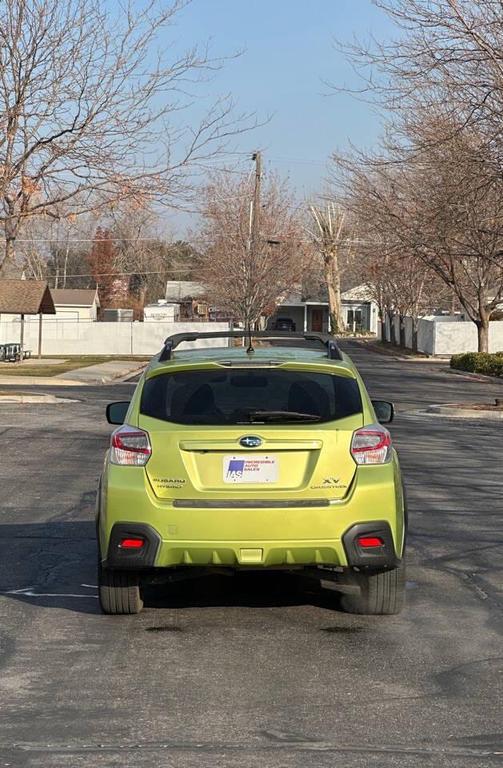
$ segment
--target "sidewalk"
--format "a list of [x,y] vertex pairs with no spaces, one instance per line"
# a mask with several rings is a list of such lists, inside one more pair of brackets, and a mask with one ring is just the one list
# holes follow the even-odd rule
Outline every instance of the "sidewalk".
[[[410,350],[403,350],[397,346],[383,346],[378,342],[371,340],[362,339],[361,342],[366,348],[376,353],[390,358],[399,361],[428,363],[449,365],[450,357],[438,357],[416,354]],[[349,337],[343,341],[361,341],[357,337],[353,339]]]
[[57,376],[17,376],[13,375],[5,376],[0,375],[0,385],[53,386],[79,386],[105,384],[124,378],[144,369],[147,364],[136,361],[131,361],[117,360],[84,367],[62,373]]

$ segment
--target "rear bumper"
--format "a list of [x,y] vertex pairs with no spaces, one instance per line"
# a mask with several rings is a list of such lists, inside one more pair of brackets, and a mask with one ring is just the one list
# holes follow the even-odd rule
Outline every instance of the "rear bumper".
[[[398,465],[390,464],[359,469],[351,491],[344,500],[330,500],[323,506],[303,506],[302,496],[292,499],[292,506],[262,506],[254,508],[239,506],[186,507],[153,496],[140,468],[112,467],[113,472],[104,472],[99,507],[99,539],[103,562],[109,567],[134,569],[167,568],[178,566],[263,567],[341,566],[366,567],[393,567],[401,560],[404,537],[404,504]],[[148,544],[143,554],[118,552],[117,541],[121,533],[135,533],[136,525],[145,530]],[[364,526],[363,532],[381,534],[386,547],[366,555],[353,544],[359,529],[354,526]]]
[[[134,524],[121,522],[115,524],[111,532],[105,565],[110,568],[133,570],[142,570],[154,568],[168,568],[177,566],[220,567],[247,567],[268,568],[284,566],[292,568],[323,565],[368,568],[391,568],[399,565],[400,559],[395,551],[391,530],[388,522],[380,521],[376,523],[361,523],[353,526],[345,532],[341,539],[330,541],[265,541],[233,542],[197,541],[175,542],[162,540],[159,533],[149,525]],[[363,551],[356,540],[363,534],[380,536],[385,544],[376,550]],[[144,538],[144,546],[140,549],[131,551],[121,548],[121,540],[134,536]]]

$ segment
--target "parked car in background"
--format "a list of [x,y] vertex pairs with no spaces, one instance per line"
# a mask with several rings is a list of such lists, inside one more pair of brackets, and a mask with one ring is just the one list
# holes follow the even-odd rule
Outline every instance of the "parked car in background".
[[280,331],[284,331],[295,332],[296,330],[296,325],[292,319],[287,317],[278,317],[274,324],[274,330]]

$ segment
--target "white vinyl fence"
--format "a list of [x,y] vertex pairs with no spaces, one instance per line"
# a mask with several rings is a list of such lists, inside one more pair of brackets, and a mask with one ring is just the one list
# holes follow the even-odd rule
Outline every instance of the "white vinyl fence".
[[[457,320],[452,317],[438,317],[420,318],[418,328],[418,351],[434,356],[448,356],[465,352],[476,352],[478,347],[477,340],[477,328],[473,322]],[[492,321],[489,328],[489,352],[496,352],[503,351],[503,321]],[[412,349],[412,318],[405,317],[405,347]],[[393,319],[395,341],[398,345],[400,339],[400,319],[396,315]],[[386,340],[391,341],[392,334],[388,318],[386,318]]]
[[[227,322],[195,323],[135,322],[131,323],[119,322],[82,322],[47,320],[42,324],[42,355],[142,355],[151,356],[160,350],[167,336],[183,332],[225,331],[230,327]],[[20,322],[0,322],[0,344],[20,342]],[[38,350],[38,322],[26,322],[24,329],[24,348],[31,351],[34,356]],[[199,341],[195,343],[185,344],[183,348],[198,346],[226,346],[226,339]]]

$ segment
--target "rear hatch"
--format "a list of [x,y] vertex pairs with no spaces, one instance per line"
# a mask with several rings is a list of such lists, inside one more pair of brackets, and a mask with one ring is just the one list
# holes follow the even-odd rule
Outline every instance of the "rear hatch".
[[196,370],[157,374],[145,382],[140,407],[139,426],[149,433],[153,452],[146,468],[148,478],[156,496],[161,499],[207,503],[214,502],[216,506],[249,501],[251,506],[288,501],[314,505],[319,500],[344,498],[350,487],[357,467],[350,454],[351,434],[363,424],[361,396],[358,383],[346,368],[342,373],[292,369],[288,367],[241,369],[223,369],[216,366],[211,370]]

